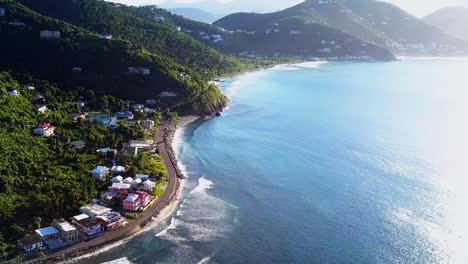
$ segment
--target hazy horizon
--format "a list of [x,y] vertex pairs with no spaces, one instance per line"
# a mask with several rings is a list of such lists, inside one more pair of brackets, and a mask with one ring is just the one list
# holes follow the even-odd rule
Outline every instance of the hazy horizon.
[[[243,11],[246,12],[269,12],[283,9],[294,5],[303,2],[303,0],[284,0],[280,1],[250,0],[113,0],[111,1],[131,5],[158,5],[165,8],[190,7],[202,9],[209,12],[217,14],[226,14]],[[451,6],[461,6],[468,7],[468,0],[426,0],[422,4],[420,0],[385,0],[391,3],[418,17],[422,17],[431,13],[441,8]]]

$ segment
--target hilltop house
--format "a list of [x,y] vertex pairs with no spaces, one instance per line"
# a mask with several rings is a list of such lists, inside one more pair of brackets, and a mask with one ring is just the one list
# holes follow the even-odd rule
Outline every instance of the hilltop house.
[[63,240],[70,242],[74,242],[78,240],[79,236],[78,230],[72,225],[68,222],[66,221],[62,218],[58,219],[54,219],[53,222],[54,227],[55,227],[61,232],[61,236]]
[[49,40],[57,40],[61,38],[61,34],[60,31],[53,31],[45,30],[41,30],[40,33],[40,39]]
[[95,180],[99,180],[104,181],[109,174],[109,168],[108,168],[104,166],[97,166],[92,172],[93,177]]
[[36,112],[43,114],[48,110],[47,106],[45,105],[34,105],[33,108],[34,108]]
[[21,239],[17,241],[18,246],[22,248],[24,251],[29,252],[39,249],[43,247],[43,242],[38,236],[29,234],[30,235],[28,235]]
[[1,17],[5,16],[6,11],[5,8],[0,8],[0,17]]
[[107,213],[108,212],[112,211],[111,209],[100,205],[92,203],[82,207],[79,209],[80,213],[87,215],[90,217],[96,217]]
[[155,122],[156,121],[150,120],[147,120],[143,121],[143,128],[150,130],[154,128]]
[[47,137],[53,136],[54,135],[55,127],[48,123],[42,123],[42,124],[37,127],[39,128],[34,129],[33,132],[36,135]]
[[8,92],[9,96],[14,97],[16,97],[20,95],[20,93],[16,90],[9,90]]
[[35,230],[36,235],[42,240],[45,241],[53,239],[60,237],[60,231],[55,228],[56,227],[50,226],[48,227],[47,227]]

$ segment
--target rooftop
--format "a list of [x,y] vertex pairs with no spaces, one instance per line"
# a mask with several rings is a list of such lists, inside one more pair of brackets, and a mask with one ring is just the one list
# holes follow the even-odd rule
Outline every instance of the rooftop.
[[132,186],[130,184],[118,183],[113,183],[111,188],[114,189],[128,189]]
[[139,195],[135,194],[130,194],[125,200],[125,201],[130,202],[135,202],[140,198]]
[[92,214],[99,215],[103,214],[109,211],[111,211],[111,209],[97,204],[91,204],[93,203],[89,204],[80,208],[80,211],[85,210],[86,210],[92,213]]
[[29,235],[26,236],[18,241],[20,244],[25,245],[31,245],[39,243],[42,241],[38,236],[29,234]]
[[36,233],[42,237],[47,236],[54,235],[61,232],[55,228],[56,227],[50,226],[48,227],[47,227],[35,230]]
[[81,221],[81,220],[89,218],[89,216],[85,214],[81,214],[76,216],[75,216],[72,218],[76,221]]
[[62,231],[67,232],[68,232],[76,230],[77,229],[68,222],[63,219],[59,219],[58,221],[57,219],[57,226],[58,224],[61,230],[62,228]]

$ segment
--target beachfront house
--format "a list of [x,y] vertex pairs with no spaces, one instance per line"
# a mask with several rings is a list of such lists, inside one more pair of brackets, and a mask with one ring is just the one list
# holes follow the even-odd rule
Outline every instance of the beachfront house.
[[138,192],[134,192],[140,197],[141,201],[140,204],[143,208],[147,206],[149,204],[150,200],[150,195],[148,193],[140,191],[136,191]]
[[131,211],[136,211],[140,208],[141,204],[141,199],[139,195],[135,194],[129,194],[125,200],[123,202],[123,209]]
[[47,227],[35,230],[35,234],[42,240],[45,241],[53,239],[60,237],[60,231],[53,226],[48,226],[50,227]]
[[53,226],[59,230],[61,234],[61,238],[65,241],[70,242],[75,242],[77,241],[79,237],[79,233],[76,227],[72,225],[68,222],[62,218],[58,219],[54,219],[53,222]]
[[46,137],[50,137],[54,135],[55,127],[48,123],[42,123],[42,124],[37,127],[39,128],[34,129],[33,132],[36,135]]
[[109,168],[104,166],[98,166],[92,171],[92,175],[95,180],[99,180],[104,181],[109,174]]
[[53,31],[45,30],[41,30],[40,33],[40,39],[47,40],[57,40],[61,38],[61,32],[59,31]]
[[96,217],[96,219],[101,225],[104,229],[105,231],[109,231],[119,229],[123,224],[123,219],[119,213],[111,211],[107,213],[100,216]]
[[85,238],[87,238],[95,236],[103,232],[104,228],[102,227],[101,223],[94,218],[81,218],[81,220],[76,220],[74,217],[72,221],[73,224],[78,230],[81,236]]
[[43,247],[43,242],[37,235],[33,235],[29,234],[23,238],[17,241],[17,245],[23,249],[24,251],[29,252],[34,251]]
[[116,117],[120,118],[124,118],[125,119],[130,120],[134,119],[134,114],[130,111],[126,111],[124,112],[117,112],[115,113]]
[[112,211],[111,209],[100,205],[91,203],[92,204],[89,204],[80,208],[80,213],[88,215],[90,217],[94,217],[105,214],[106,213]]
[[156,121],[150,120],[147,120],[143,121],[143,128],[150,130],[154,128],[155,122]]
[[46,105],[34,105],[33,107],[36,112],[42,114],[43,114],[48,111],[48,109]]
[[155,187],[155,183],[150,180],[145,180],[147,181],[144,181],[143,185],[143,189],[148,192],[152,191]]

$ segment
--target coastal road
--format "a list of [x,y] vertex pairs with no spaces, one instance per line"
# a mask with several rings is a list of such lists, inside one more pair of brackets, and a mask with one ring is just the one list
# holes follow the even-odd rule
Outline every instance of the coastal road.
[[114,231],[108,232],[98,238],[85,242],[79,243],[68,248],[46,257],[29,261],[25,263],[49,263],[62,261],[88,253],[101,247],[120,240],[127,238],[141,230],[145,225],[151,222],[153,217],[157,216],[165,207],[170,205],[170,204],[176,197],[179,186],[177,162],[170,159],[173,155],[171,146],[172,138],[165,138],[166,133],[176,129],[176,125],[172,123],[163,123],[158,130],[156,137],[157,146],[162,157],[168,173],[168,185],[164,194],[154,205],[145,212],[141,218],[131,221],[129,224],[122,228]]

